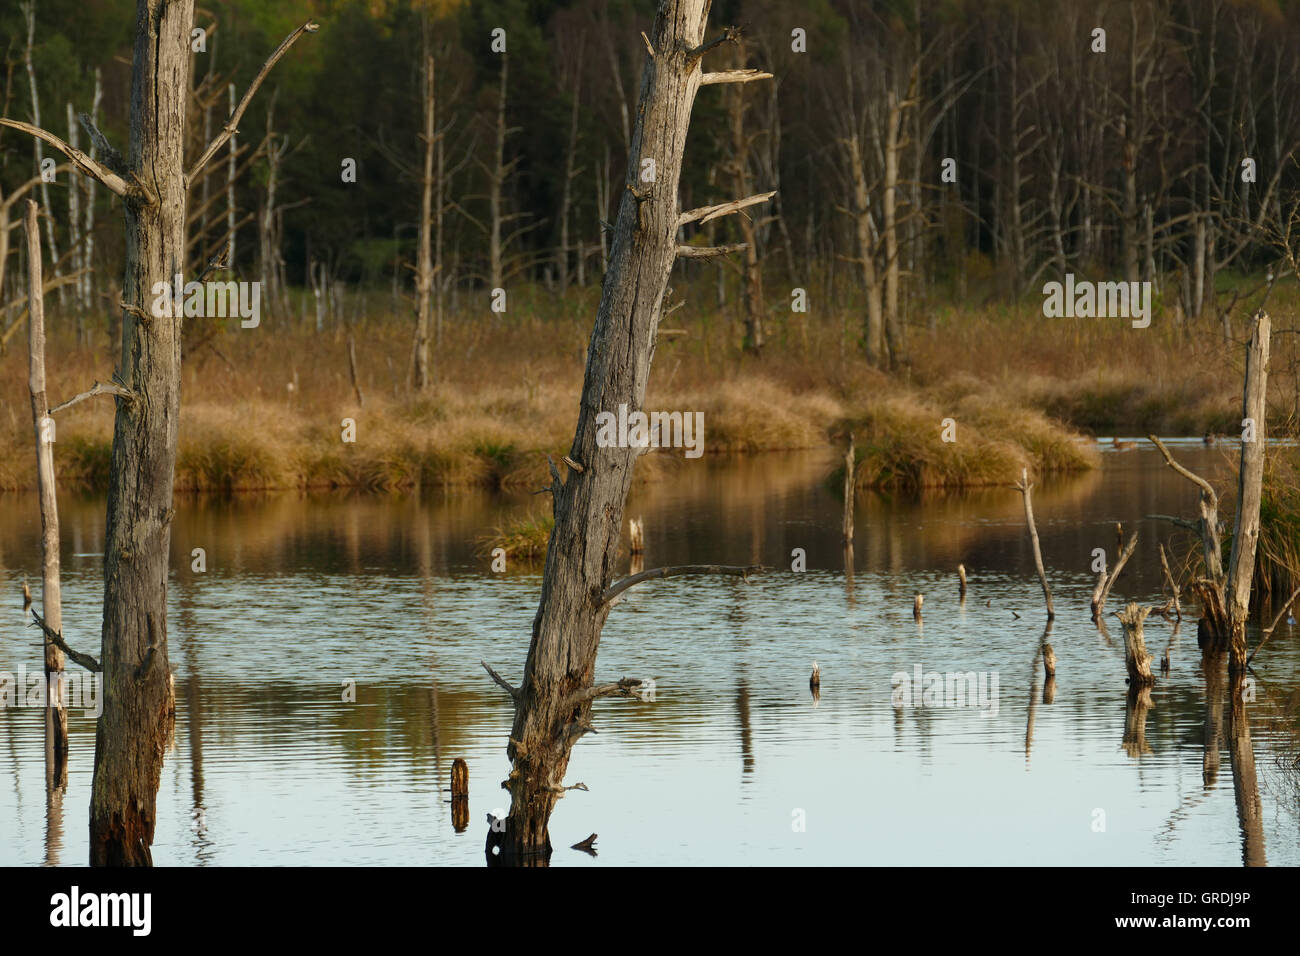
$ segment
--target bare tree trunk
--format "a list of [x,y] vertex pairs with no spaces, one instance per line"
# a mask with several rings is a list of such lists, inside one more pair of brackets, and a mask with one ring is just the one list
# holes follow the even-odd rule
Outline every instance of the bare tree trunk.
[[[544,862],[550,851],[548,820],[556,802],[565,792],[563,781],[573,746],[590,728],[590,707],[596,697],[634,693],[637,680],[596,686],[593,681],[601,629],[615,598],[631,581],[611,587],[626,500],[636,460],[645,449],[598,443],[597,415],[622,404],[640,410],[645,394],[667,282],[678,253],[677,234],[680,227],[704,217],[700,210],[679,214],[677,200],[683,148],[695,96],[701,84],[726,81],[727,74],[702,74],[699,68],[709,0],[662,0],[649,41],[653,51],[645,66],[625,188],[622,194],[598,315],[590,344],[578,424],[566,463],[571,463],[566,481],[552,464],[552,492],[555,520],[546,560],[541,597],[521,685],[516,689],[497,677],[517,706],[507,751],[514,767],[504,785],[511,794],[511,807],[502,831],[496,823],[488,836],[488,853],[497,851],[510,863]],[[640,183],[636,174],[644,158],[656,159],[655,182]],[[663,577],[675,569],[658,569],[642,575]]]
[[[73,177],[69,182],[68,199],[70,256],[70,270],[74,273],[80,273],[82,268],[81,221],[79,204],[80,196],[79,182]],[[77,310],[76,323],[78,345],[85,345],[85,308],[80,296],[81,279],[78,275],[73,291],[72,301]],[[66,109],[66,117],[69,133],[68,143],[74,149],[78,148],[78,126],[73,109],[72,104],[69,100],[65,105]]]
[[559,286],[562,293],[567,290],[570,280],[570,238],[569,221],[572,202],[572,180],[581,172],[576,166],[576,152],[578,140],[578,123],[581,99],[582,59],[580,47],[574,71],[570,123],[564,161],[564,174],[559,212],[559,245],[556,256]]
[[234,132],[250,98],[272,65],[302,33],[318,29],[310,21],[294,32],[275,51],[217,138],[188,172],[183,168],[194,0],[137,0],[128,157],[106,150],[103,162],[89,158],[46,130],[0,117],[0,125],[22,130],[51,145],[125,201],[126,255],[122,294],[120,363],[111,386],[97,386],[75,400],[106,393],[117,396],[104,548],[105,585],[102,630],[103,713],[98,721],[90,813],[89,854],[91,865],[150,865],[162,762],[174,718],[174,700],[167,647],[166,597],[180,393],[181,319],[174,309],[156,308],[159,286],[170,287],[185,270],[188,185]]
[[[762,273],[757,248],[757,231],[751,218],[747,214],[738,217],[738,224],[745,247],[743,268],[744,350],[756,354],[761,354],[765,341],[763,322],[764,312],[762,289]],[[736,84],[729,92],[729,119],[732,155],[727,163],[733,174],[732,179],[737,196],[750,195],[749,157],[751,136],[745,132],[745,84]]]
[[[87,269],[81,279],[82,288],[81,297],[85,308],[95,310],[95,289],[96,285],[93,259],[94,249],[95,199],[97,180],[92,177],[87,177],[83,180],[85,188],[85,205],[83,234],[85,238],[83,261]],[[102,76],[98,66],[95,71],[95,82],[91,110],[89,115],[92,126],[98,127],[100,106],[102,98]],[[89,155],[92,159],[97,158],[97,144],[92,138]]]
[[489,182],[489,213],[490,217],[489,248],[489,284],[491,289],[503,288],[502,240],[503,204],[502,194],[507,172],[505,160],[505,142],[508,134],[505,109],[507,96],[508,66],[507,54],[501,53],[500,82],[495,137],[494,163]]
[[416,284],[417,300],[417,322],[413,353],[413,385],[418,392],[426,389],[430,383],[429,364],[429,343],[432,319],[432,288],[434,280],[432,256],[432,211],[434,188],[434,171],[436,108],[434,80],[434,57],[429,53],[428,26],[425,22],[423,103],[424,107],[424,148],[420,221],[418,239]]
[[[237,176],[237,135],[232,132],[229,139],[229,148],[227,166],[227,245],[226,260],[227,268],[231,269],[235,267],[237,222],[237,213],[235,187]],[[231,82],[228,86],[229,107],[232,115],[236,108],[236,86]]]
[[1238,488],[1238,505],[1235,518],[1233,540],[1226,580],[1225,605],[1231,620],[1231,664],[1235,670],[1245,670],[1246,628],[1259,532],[1266,435],[1266,402],[1267,368],[1269,360],[1271,323],[1268,315],[1261,311],[1256,317],[1255,327],[1247,352],[1242,417],[1253,426],[1253,440],[1242,442]]
[[900,267],[897,216],[897,203],[902,115],[905,105],[900,103],[896,93],[890,90],[888,101],[888,124],[885,148],[885,175],[883,201],[884,235],[886,262],[884,292],[884,317],[889,364],[896,367],[902,359],[901,327],[899,302]]
[[[39,503],[42,529],[42,609],[46,625],[56,632],[61,632],[60,536],[53,454],[54,433],[46,393],[44,307],[42,267],[36,203],[28,199],[26,205],[25,222],[27,241],[29,301],[28,316],[29,340],[29,386],[36,446]],[[68,730],[66,710],[62,708],[57,690],[64,674],[64,654],[54,645],[46,640],[44,650],[44,676],[48,697],[45,712],[47,779],[52,789],[62,789],[67,783]]]
[[884,348],[884,337],[881,290],[876,273],[874,254],[875,244],[872,237],[870,219],[870,202],[859,138],[855,131],[846,141],[854,191],[854,203],[853,212],[858,260],[862,270],[864,287],[867,297],[867,314],[864,327],[864,348],[868,359],[874,366],[882,363]]
[[[27,0],[23,7],[27,30],[27,37],[24,55],[24,63],[28,79],[32,112],[32,124],[38,128],[42,125],[37,83],[32,56],[35,38],[35,0]],[[49,249],[54,277],[58,278],[62,274],[59,266],[60,258],[51,212],[53,208],[50,201],[48,181],[42,176],[40,184],[41,196],[41,207],[46,211],[45,222],[47,245]],[[40,138],[34,140],[35,169],[36,175],[41,175],[44,157],[43,144]],[[60,304],[65,300],[64,288],[59,286]]]

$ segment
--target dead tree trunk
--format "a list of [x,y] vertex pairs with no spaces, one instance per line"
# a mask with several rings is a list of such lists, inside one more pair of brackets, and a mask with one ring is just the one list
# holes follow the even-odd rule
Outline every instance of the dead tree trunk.
[[1130,689],[1149,686],[1155,684],[1155,678],[1151,671],[1151,656],[1145,647],[1143,630],[1145,620],[1149,612],[1149,608],[1140,606],[1135,603],[1129,603],[1120,615],[1125,637],[1125,660],[1129,677]]
[[418,242],[416,282],[417,302],[417,322],[413,353],[413,385],[418,392],[426,389],[430,383],[429,364],[429,344],[432,319],[432,294],[434,280],[432,254],[432,212],[434,188],[434,166],[436,106],[434,80],[434,58],[428,51],[427,24],[425,30],[425,44],[423,98],[424,112],[423,135],[424,147],[421,208]]
[[1271,325],[1269,316],[1261,310],[1256,317],[1255,327],[1247,351],[1243,400],[1243,427],[1252,430],[1251,440],[1242,440],[1238,484],[1238,499],[1231,552],[1225,585],[1225,605],[1231,625],[1231,665],[1235,672],[1244,671],[1246,660],[1246,625],[1249,614],[1250,593],[1260,528],[1260,515],[1266,439],[1266,394]]
[[[42,531],[42,609],[47,626],[61,632],[60,535],[53,456],[54,431],[46,393],[44,308],[41,252],[36,202],[27,200],[24,222],[27,240],[29,307],[29,385],[36,445],[39,502]],[[48,695],[45,717],[47,779],[52,789],[63,788],[67,782],[68,731],[66,710],[62,708],[57,691]],[[47,692],[60,687],[64,666],[64,655],[54,644],[44,641],[44,675]]]
[[1148,436],[1161,451],[1168,465],[1200,488],[1200,519],[1197,523],[1165,515],[1150,515],[1202,533],[1206,578],[1193,582],[1190,587],[1202,604],[1202,615],[1198,628],[1201,640],[1211,642],[1204,650],[1220,650],[1225,643],[1232,649],[1230,661],[1233,672],[1243,672],[1246,665],[1246,626],[1259,532],[1266,435],[1266,393],[1271,331],[1270,317],[1261,310],[1255,317],[1255,326],[1247,350],[1242,412],[1244,429],[1251,430],[1250,441],[1243,436],[1238,482],[1238,496],[1232,547],[1227,571],[1222,568],[1217,496],[1211,484],[1176,462],[1162,442],[1153,435]]
[[[677,198],[683,150],[695,95],[701,85],[761,78],[751,70],[704,74],[699,64],[706,51],[735,35],[730,30],[719,40],[703,43],[709,0],[662,0],[649,41],[651,52],[644,68],[636,126],[596,323],[590,345],[578,423],[567,461],[567,480],[553,464],[551,488],[555,520],[547,554],[541,596],[521,684],[517,689],[493,674],[515,702],[515,717],[507,751],[514,767],[503,785],[512,795],[509,816],[488,833],[488,850],[515,864],[546,859],[550,849],[548,820],[557,800],[569,789],[562,784],[574,743],[591,729],[590,706],[597,697],[637,694],[638,680],[597,685],[593,681],[601,628],[617,596],[636,581],[682,573],[743,573],[748,569],[698,566],[650,570],[611,587],[626,499],[636,461],[646,448],[602,445],[597,441],[597,414],[625,403],[632,409],[642,408],[667,282],[678,253],[677,230],[710,214],[710,209],[679,212]],[[641,182],[639,174],[646,159],[655,160],[654,182]],[[741,208],[741,202],[730,204],[717,215]]]
[[166,632],[166,595],[180,394],[181,318],[167,309],[155,309],[157,286],[168,287],[185,268],[188,189],[204,166],[232,136],[252,96],[273,64],[303,32],[314,32],[316,25],[308,22],[289,35],[269,59],[219,134],[188,172],[184,168],[185,123],[188,97],[193,0],[176,0],[163,4],[137,0],[129,150],[126,159],[108,146],[99,130],[88,130],[101,144],[102,160],[93,160],[46,130],[6,118],[0,124],[19,129],[52,146],[123,199],[127,226],[120,363],[110,387],[98,386],[80,397],[109,393],[117,397],[104,552],[105,587],[102,632],[104,710],[98,722],[90,814],[90,864],[95,865],[149,865],[156,817],[156,796],[174,711]]
[[1032,485],[1027,476],[1027,469],[1023,469],[1021,479],[1017,482],[1016,488],[1022,493],[1029,535],[1036,569],[1044,595],[1049,622],[1055,619],[1052,594],[1046,576],[1037,532],[1032,507],[1031,495]]

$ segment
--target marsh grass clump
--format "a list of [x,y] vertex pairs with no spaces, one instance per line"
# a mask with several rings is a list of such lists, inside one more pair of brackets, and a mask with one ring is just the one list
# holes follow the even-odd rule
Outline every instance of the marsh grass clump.
[[497,527],[492,533],[481,538],[475,551],[481,557],[490,557],[495,549],[502,548],[509,559],[529,565],[537,564],[545,559],[551,533],[554,527],[554,516],[548,513],[531,513],[515,517],[505,525]]
[[[1099,455],[1091,443],[1034,410],[1007,406],[993,396],[969,395],[948,411],[918,395],[889,399],[839,423],[837,430],[854,432],[857,443],[856,487],[913,490],[928,488],[961,488],[1011,484],[1023,467],[1037,474],[1086,470],[1096,466]],[[944,419],[952,418],[951,441],[944,441]],[[830,480],[842,483],[842,465]]]
[[1260,529],[1253,594],[1267,596],[1274,601],[1285,601],[1300,580],[1300,451],[1293,447],[1272,448],[1266,458],[1261,500]]

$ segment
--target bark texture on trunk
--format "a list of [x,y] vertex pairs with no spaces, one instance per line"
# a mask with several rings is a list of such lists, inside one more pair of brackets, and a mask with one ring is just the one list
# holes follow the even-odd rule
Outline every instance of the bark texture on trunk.
[[105,708],[98,723],[90,821],[90,861],[92,865],[151,865],[157,791],[174,709],[167,646],[166,594],[180,397],[181,319],[151,314],[155,283],[169,283],[184,270],[186,241],[185,122],[190,63],[189,40],[193,17],[193,0],[159,4],[138,0],[128,169],[152,194],[151,200],[131,199],[126,204],[126,262],[123,286],[122,342],[118,377],[135,397],[117,401],[104,556],[105,588],[102,639]]
[[[614,230],[609,265],[589,349],[583,389],[567,480],[551,469],[555,525],[548,548],[541,596],[521,686],[511,690],[517,708],[507,751],[514,767],[503,785],[511,794],[511,807],[503,829],[495,824],[488,836],[488,850],[513,863],[537,862],[549,855],[548,817],[565,790],[563,782],[573,746],[590,728],[590,705],[598,697],[627,691],[629,682],[592,686],[601,629],[611,607],[606,592],[614,572],[626,500],[639,447],[601,447],[597,442],[597,415],[626,403],[631,411],[642,408],[667,281],[678,253],[677,232],[684,221],[695,221],[678,210],[678,188],[683,152],[695,95],[704,79],[700,67],[709,0],[662,0],[649,41],[653,51],[645,63],[625,185]],[[655,181],[641,182],[642,160],[655,159]]]

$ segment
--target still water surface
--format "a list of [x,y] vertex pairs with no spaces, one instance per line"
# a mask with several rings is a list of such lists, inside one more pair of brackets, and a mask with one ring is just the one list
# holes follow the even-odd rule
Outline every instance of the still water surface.
[[[1121,630],[1112,616],[1109,637],[1088,621],[1094,547],[1115,554],[1115,521],[1142,537],[1111,599],[1162,603],[1157,543],[1173,534],[1145,513],[1194,514],[1195,490],[1146,450],[1105,454],[1099,472],[1042,483],[1034,507],[1059,615],[1049,636],[1058,657],[1055,695],[1045,704],[1037,652],[1045,619],[1016,491],[859,499],[855,577],[847,583],[839,532],[841,504],[824,479],[834,462],[820,453],[677,463],[666,479],[635,490],[628,514],[645,518],[647,567],[683,563],[767,564],[780,570],[755,579],[681,578],[633,588],[609,617],[596,678],[653,677],[656,700],[598,702],[593,734],[577,745],[566,782],[587,784],[560,802],[551,825],[555,865],[660,864],[1241,864],[1248,841],[1274,865],[1300,864],[1297,771],[1300,647],[1296,627],[1283,624],[1256,661],[1255,701],[1249,708],[1263,814],[1247,842],[1223,736],[1205,753],[1206,689],[1193,625],[1149,619],[1146,643],[1156,658],[1170,645],[1173,671],[1155,686],[1143,743],[1125,745],[1125,674]],[[404,498],[347,496],[181,499],[174,524],[168,632],[177,694],[175,741],[163,771],[154,858],[159,865],[482,864],[486,813],[504,809],[510,705],[478,665],[482,658],[514,681],[521,673],[539,590],[538,572],[493,573],[475,550],[480,536],[541,499],[457,492]],[[46,806],[41,712],[0,709],[0,864],[85,863],[94,720],[73,712],[69,784],[61,812]],[[0,496],[0,670],[40,668],[39,644],[21,617],[20,579],[39,582],[39,522],[32,496]],[[98,650],[104,502],[63,493],[64,635],[79,649]],[[893,675],[921,671],[981,673],[997,695],[984,706],[895,708]],[[445,789],[455,757],[469,762],[471,827],[456,834]],[[1224,474],[1224,453],[1186,442],[1176,452],[1192,469]],[[813,702],[807,682],[814,658],[822,670],[821,700]],[[567,848],[596,831],[597,858]],[[962,605],[954,569],[965,563],[971,591]],[[789,572],[794,548],[806,550],[807,572]],[[925,593],[923,624],[912,619],[913,593]],[[191,571],[192,549],[206,550],[206,573]],[[346,681],[356,681],[356,702],[343,700]]]

